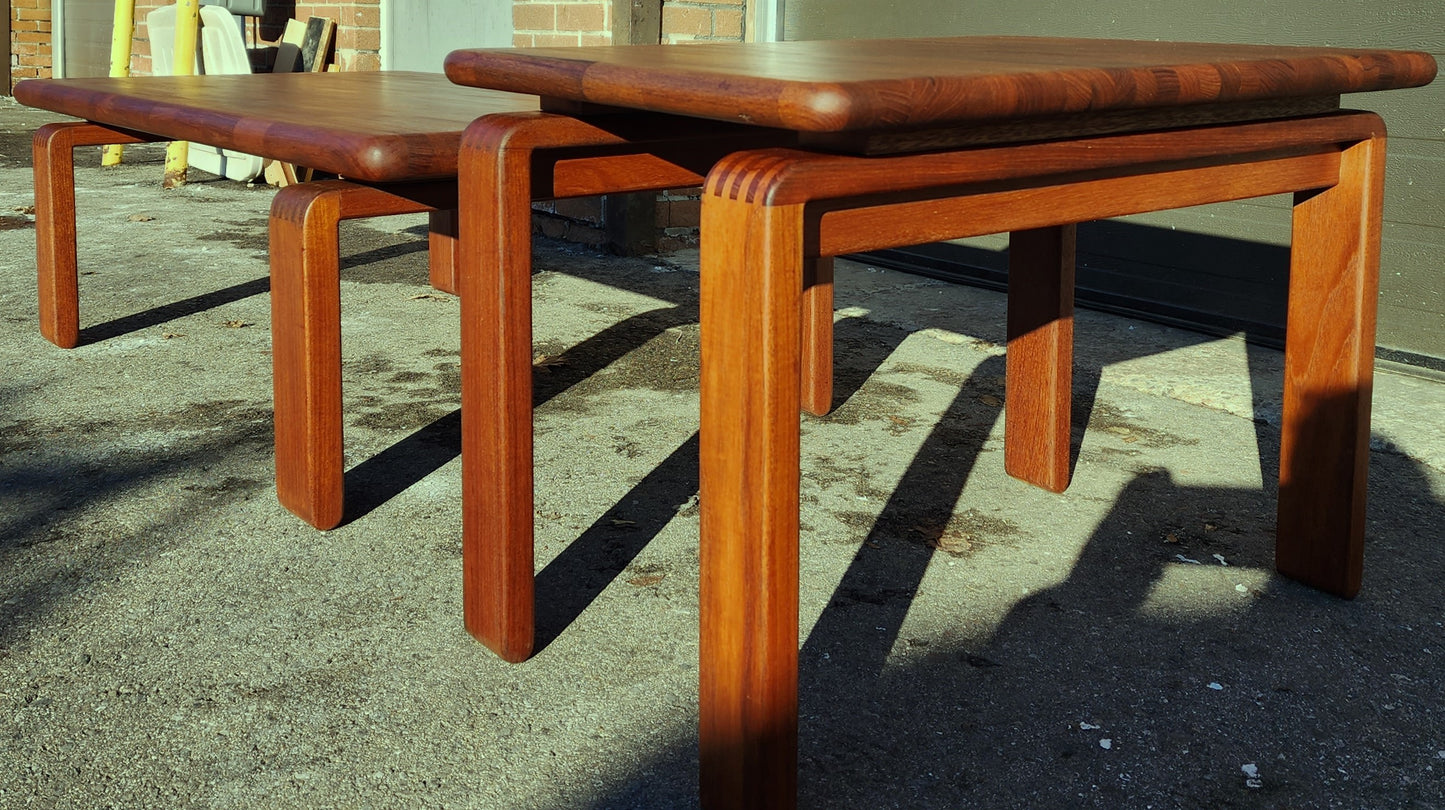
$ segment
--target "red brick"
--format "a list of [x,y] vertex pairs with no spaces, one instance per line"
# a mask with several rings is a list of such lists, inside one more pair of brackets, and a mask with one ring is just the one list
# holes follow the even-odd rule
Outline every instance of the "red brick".
[[606,7],[599,3],[589,3],[585,4],[569,4],[557,6],[557,15],[556,30],[563,31],[593,32],[605,30],[607,25]]
[[712,15],[709,10],[700,8],[671,6],[663,8],[662,31],[664,36],[671,35],[710,36],[712,32]]
[[534,45],[538,47],[563,47],[576,46],[579,41],[578,35],[574,33],[572,34],[538,34],[534,36]]
[[722,39],[736,40],[740,41],[743,37],[743,14],[741,10],[719,9],[713,12],[713,36]]
[[381,28],[381,17],[379,7],[372,6],[353,9],[345,16],[350,20],[351,24],[360,27],[377,29]]
[[557,24],[556,6],[549,3],[515,3],[512,10],[513,28],[518,31],[551,31],[555,29]]
[[367,51],[379,51],[381,39],[379,30],[371,29],[345,28],[338,32],[336,43],[337,49],[343,49]]
[[348,71],[377,71],[381,69],[380,59],[378,54],[370,53],[355,53],[342,65],[342,69]]

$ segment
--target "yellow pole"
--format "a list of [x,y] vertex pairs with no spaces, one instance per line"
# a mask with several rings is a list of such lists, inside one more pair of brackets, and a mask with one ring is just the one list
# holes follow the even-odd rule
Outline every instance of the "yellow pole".
[[[178,76],[193,75],[199,24],[199,0],[177,0],[176,8],[175,31],[172,74]],[[188,165],[188,143],[184,141],[173,141],[167,149],[163,188],[175,188],[185,184]]]
[[[132,42],[134,31],[134,0],[115,0],[109,76],[114,77],[128,77],[130,73],[130,63],[132,52]],[[122,145],[107,145],[103,151],[102,166],[113,166],[121,163],[123,149]]]

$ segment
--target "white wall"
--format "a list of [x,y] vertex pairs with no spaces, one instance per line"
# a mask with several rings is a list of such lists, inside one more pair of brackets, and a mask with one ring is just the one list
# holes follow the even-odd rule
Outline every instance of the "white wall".
[[509,47],[512,43],[512,0],[383,0],[382,53],[382,69],[441,72],[445,55],[455,49],[470,47]]

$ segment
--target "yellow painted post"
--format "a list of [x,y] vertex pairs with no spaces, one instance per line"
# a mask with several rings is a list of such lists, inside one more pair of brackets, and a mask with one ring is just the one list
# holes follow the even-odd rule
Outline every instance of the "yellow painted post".
[[[176,11],[172,74],[178,76],[193,75],[199,24],[199,0],[177,0]],[[188,143],[184,141],[172,141],[167,150],[163,188],[175,188],[185,184],[188,165]]]
[[[109,76],[114,77],[128,77],[130,73],[130,64],[134,31],[134,0],[115,0],[114,11]],[[102,161],[102,166],[113,166],[121,163],[123,147],[117,144],[104,146]]]

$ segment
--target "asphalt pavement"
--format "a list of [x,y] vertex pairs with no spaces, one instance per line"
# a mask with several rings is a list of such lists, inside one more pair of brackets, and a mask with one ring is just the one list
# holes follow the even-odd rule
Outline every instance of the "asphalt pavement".
[[[160,189],[162,146],[129,147],[124,166],[102,170],[92,149],[77,160],[83,345],[63,351],[38,336],[29,131],[50,117],[0,98],[0,763],[0,807],[83,808],[690,808],[697,803],[697,254],[618,258],[539,238],[534,276],[539,653],[523,664],[505,664],[468,636],[461,624],[458,301],[427,288],[423,217],[344,223],[342,289],[348,520],[322,534],[284,511],[274,496],[266,217],[273,190],[200,176],[174,192]],[[802,417],[800,804],[815,808],[1445,808],[1445,383],[1387,367],[1376,378],[1364,589],[1353,601],[1328,596],[1276,576],[1272,562],[1281,354],[1245,343],[1082,310],[1077,319],[1075,482],[1060,496],[1012,480],[1003,472],[1004,296],[993,293],[843,261],[838,269],[837,406],[827,417]]]

